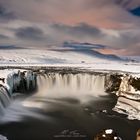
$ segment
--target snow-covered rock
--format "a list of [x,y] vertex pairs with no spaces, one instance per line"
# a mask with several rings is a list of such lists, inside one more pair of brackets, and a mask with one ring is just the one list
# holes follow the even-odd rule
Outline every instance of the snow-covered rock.
[[114,130],[110,129],[104,129],[102,130],[97,134],[96,135],[94,138],[94,140],[122,140]]
[[123,75],[124,74],[114,73],[108,73],[105,78],[105,90],[106,92],[115,93],[119,90]]
[[134,74],[126,73],[128,74],[118,73],[110,73],[106,75],[105,82],[105,88],[106,92],[113,93],[115,93],[118,97],[117,103],[113,109],[115,111],[119,113],[124,114],[128,116],[128,119],[133,120],[135,119],[140,120],[140,75],[138,74]]
[[127,75],[129,74],[125,75],[126,76],[122,77],[122,80],[120,86],[120,87],[117,93],[118,96],[122,96],[126,97],[130,99],[136,100],[140,100],[140,78],[132,75]]
[[36,75],[31,71],[22,71],[18,70],[17,72],[13,72],[7,75],[7,77],[6,77],[4,85],[5,85],[10,93],[11,95],[14,92],[27,92],[32,90],[36,88]]
[[139,75],[129,74],[124,74],[122,75],[113,75],[107,76],[106,89],[107,91],[111,92],[115,92],[118,97],[117,103],[114,108],[113,110],[119,113],[124,114],[128,116],[128,119],[133,120],[135,119],[140,120],[140,79]]
[[126,114],[128,117],[128,119],[133,120],[135,119],[140,120],[140,102],[138,101],[131,100],[124,97],[119,97],[117,103],[114,108],[113,110],[117,112],[122,114]]
[[13,71],[9,70],[8,72],[5,72],[5,70],[1,70],[0,72],[3,72],[3,77],[1,73],[0,77],[1,75],[0,80],[0,112],[6,107],[10,104],[10,101],[15,92],[23,93],[27,93],[32,91],[36,89],[36,74],[34,72],[30,71],[16,70],[11,70]]

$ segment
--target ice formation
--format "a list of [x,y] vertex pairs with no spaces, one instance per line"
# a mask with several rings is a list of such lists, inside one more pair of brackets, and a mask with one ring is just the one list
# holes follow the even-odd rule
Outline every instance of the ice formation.
[[8,106],[11,100],[13,95],[17,92],[22,93],[26,93],[35,89],[36,87],[36,75],[31,71],[19,71],[21,70],[14,71],[13,69],[13,71],[7,74],[7,76],[3,75],[3,78],[1,75],[0,88],[0,111],[1,113],[3,109],[7,106]]

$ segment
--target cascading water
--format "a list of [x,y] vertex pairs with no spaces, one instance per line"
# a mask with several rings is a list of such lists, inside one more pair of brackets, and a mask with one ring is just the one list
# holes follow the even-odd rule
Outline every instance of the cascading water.
[[[28,93],[34,91],[36,88],[36,75],[31,71],[26,71],[22,72],[18,71],[14,71],[16,72],[9,73],[6,78],[3,78],[2,76],[0,83],[1,81],[0,86],[0,114],[3,114],[4,115],[8,106],[12,104],[11,100],[13,96],[18,95],[15,93]],[[3,79],[5,80],[2,80]]]
[[11,98],[8,92],[5,87],[1,86],[0,89],[0,113],[2,113],[4,108],[8,106],[10,103],[10,99],[11,101],[10,97]]
[[[107,94],[105,91],[104,84],[105,86],[105,76],[103,75],[96,75],[83,73],[75,74],[69,74],[53,73],[50,73],[46,74],[38,75],[37,80],[38,89],[37,93],[28,100],[24,101],[23,105],[27,107],[33,107],[42,108],[43,105],[44,107],[44,101],[59,99],[65,98],[71,99],[75,99],[83,103],[87,102],[95,97],[97,97],[107,95]],[[40,101],[37,100],[39,99]]]
[[96,75],[88,74],[82,73],[84,74],[66,74],[52,73],[48,73],[50,74],[39,75],[37,80],[38,82],[38,91],[37,95],[44,95],[51,96],[56,95],[57,97],[59,96],[63,96],[63,95],[67,96],[74,95],[76,96],[77,95],[79,96],[84,94],[88,95],[97,96],[106,95],[104,86],[105,80],[105,76],[101,75]]

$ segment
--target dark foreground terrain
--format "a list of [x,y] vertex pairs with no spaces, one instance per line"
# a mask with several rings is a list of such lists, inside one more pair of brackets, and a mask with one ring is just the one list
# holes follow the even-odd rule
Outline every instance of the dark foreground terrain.
[[23,101],[12,103],[11,105],[7,110],[1,121],[0,128],[0,133],[8,138],[8,140],[92,140],[96,133],[100,131],[101,129],[110,128],[114,129],[123,140],[135,140],[136,132],[140,126],[140,121],[135,120],[133,121],[126,119],[126,116],[120,115],[110,110],[116,105],[116,98],[113,94],[101,97],[84,97],[89,98],[89,102],[81,102],[79,99],[67,97],[65,98],[49,98],[33,97],[29,99],[29,103],[33,103],[40,104],[41,102],[41,107],[34,107],[30,104],[30,107],[26,105],[23,107],[20,103]]

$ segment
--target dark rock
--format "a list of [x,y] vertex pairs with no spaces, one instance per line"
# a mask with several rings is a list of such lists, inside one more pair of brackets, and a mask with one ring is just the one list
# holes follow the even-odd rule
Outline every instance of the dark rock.
[[140,90],[140,78],[130,78],[130,83],[136,90]]
[[4,84],[5,82],[5,78],[0,78],[0,82],[1,80]]
[[121,139],[117,134],[116,132],[111,129],[105,129],[101,131],[94,137],[94,140],[121,140]]
[[137,132],[136,136],[136,140],[140,140],[140,128]]
[[122,79],[120,78],[124,75],[118,74],[112,74],[110,75],[106,75],[105,82],[105,88],[106,92],[117,92],[119,89]]

